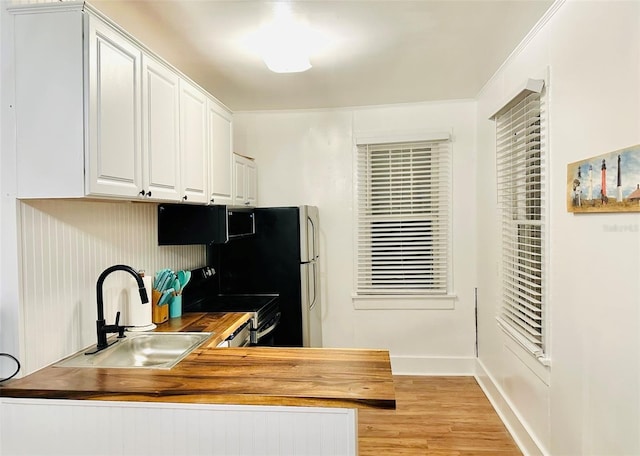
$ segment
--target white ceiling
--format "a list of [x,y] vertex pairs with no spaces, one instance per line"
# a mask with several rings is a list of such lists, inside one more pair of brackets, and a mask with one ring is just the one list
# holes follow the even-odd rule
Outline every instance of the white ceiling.
[[554,0],[444,0],[385,0],[291,0],[287,2],[296,18],[305,22],[314,30],[333,40],[330,46],[311,55],[312,69],[303,73],[279,74],[270,72],[259,57],[249,52],[244,44],[248,36],[273,17],[276,2],[241,0],[93,0],[93,4],[156,52],[177,67],[234,111],[340,107],[473,98],[550,6]]

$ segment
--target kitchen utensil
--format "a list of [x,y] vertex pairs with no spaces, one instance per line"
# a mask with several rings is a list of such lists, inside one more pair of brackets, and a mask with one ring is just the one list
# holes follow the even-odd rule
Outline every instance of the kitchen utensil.
[[178,272],[178,278],[181,284],[181,291],[188,284],[191,278],[191,271],[184,271],[182,270]]
[[174,292],[174,288],[169,288],[169,289],[162,291],[162,295],[158,302],[158,306],[162,306],[166,304],[171,296],[172,296]]
[[158,277],[157,284],[153,287],[158,291],[162,292],[171,287],[176,276],[174,272],[168,269],[162,272]]
[[175,295],[181,295],[182,290],[182,286],[180,280],[176,277],[173,283],[173,287],[175,291]]
[[163,269],[157,272],[156,272],[154,281],[153,288],[158,290],[161,282],[166,278],[166,276],[170,271],[170,269]]

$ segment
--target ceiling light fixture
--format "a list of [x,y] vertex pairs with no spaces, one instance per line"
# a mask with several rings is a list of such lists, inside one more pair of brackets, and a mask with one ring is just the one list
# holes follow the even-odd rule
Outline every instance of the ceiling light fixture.
[[306,47],[303,30],[297,30],[294,24],[286,24],[286,27],[280,27],[273,23],[269,32],[264,36],[266,37],[262,53],[262,57],[264,62],[271,71],[279,73],[304,72],[312,67],[309,58],[309,52]]
[[264,62],[271,71],[278,73],[304,72],[312,67],[309,57],[311,42],[311,33],[307,27],[294,19],[289,5],[285,3],[276,3],[275,18],[272,22],[262,27],[256,37],[258,41],[261,55]]

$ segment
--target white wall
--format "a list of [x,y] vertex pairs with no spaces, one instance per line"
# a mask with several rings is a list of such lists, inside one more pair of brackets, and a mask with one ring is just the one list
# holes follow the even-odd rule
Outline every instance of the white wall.
[[[623,455],[640,454],[640,232],[640,214],[608,214],[572,215],[565,210],[566,167],[568,163],[640,143],[640,2],[566,1],[503,67],[478,97],[478,182],[486,181],[490,185],[478,186],[478,253],[480,376],[505,418],[519,416],[523,429],[514,419],[513,430],[527,430],[532,437],[532,442],[523,433],[519,436],[532,453],[537,452],[534,441],[542,452],[557,455]],[[542,75],[548,65],[550,69],[549,128],[550,234],[548,294],[551,369],[545,369],[511,343],[496,326],[495,318],[499,297],[499,278],[496,273],[499,259],[499,224],[496,218],[494,124],[486,119],[513,90],[527,78]]]
[[[12,19],[5,9],[7,2],[0,0],[0,9],[0,143],[0,283],[0,352],[5,352],[19,357],[18,330],[19,326],[18,297],[17,287],[12,285],[18,283],[17,258],[17,242],[15,191],[15,157],[12,151],[15,146],[15,132],[11,126],[14,119],[12,84],[13,86],[13,77],[11,37],[12,31]],[[0,377],[5,377],[12,374],[15,369],[15,364],[4,359],[0,361]]]
[[[258,167],[259,202],[260,206],[310,204],[318,206],[320,211],[323,293],[323,331],[324,345],[334,347],[373,347],[390,349],[394,372],[470,373],[474,356],[475,216],[474,190],[475,186],[475,103],[470,101],[453,102],[321,111],[307,111],[239,113],[234,116],[234,146],[236,152],[255,157]],[[454,292],[457,296],[452,309],[390,310],[355,310],[352,302],[353,282],[353,131],[394,132],[419,129],[453,131],[453,236]]]
[[[4,106],[4,98],[2,89],[0,89],[0,158],[2,155],[2,150],[4,149],[3,142],[4,135],[2,130],[3,120],[4,116],[2,106]],[[0,1],[0,41],[1,43],[3,38],[2,34],[4,29],[3,25],[4,19],[4,1]],[[4,69],[3,59],[4,53],[1,45],[0,47],[0,81],[2,81],[2,73]],[[2,212],[0,209],[0,258],[2,258],[2,241],[1,243],[2,235],[1,236],[2,229]],[[0,378],[4,378],[9,375],[4,373],[4,366],[0,363]],[[2,164],[0,159],[0,196],[2,193]],[[2,352],[5,344],[2,340],[1,331],[0,332],[0,352]],[[0,306],[0,330],[2,327],[2,309]],[[0,298],[2,295],[2,281],[0,278]]]

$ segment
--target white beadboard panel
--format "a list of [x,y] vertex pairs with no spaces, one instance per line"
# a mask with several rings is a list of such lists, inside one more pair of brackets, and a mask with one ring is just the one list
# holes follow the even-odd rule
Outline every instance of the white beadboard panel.
[[[157,246],[157,203],[102,202],[79,200],[31,200],[20,202],[21,246],[21,303],[23,327],[23,374],[27,374],[58,360],[95,342],[96,298],[96,281],[101,272],[113,264],[125,264],[152,276],[155,271],[167,267],[174,270],[195,268],[205,265],[205,250],[203,246]],[[104,282],[105,319],[112,324],[117,310],[121,310],[123,317],[128,299],[127,290],[135,280],[126,272],[114,272]]]
[[0,405],[0,454],[41,455],[218,455],[266,456],[273,455],[299,456],[310,455],[345,456],[357,454],[357,409],[302,407],[290,407],[122,402],[1,398]]

